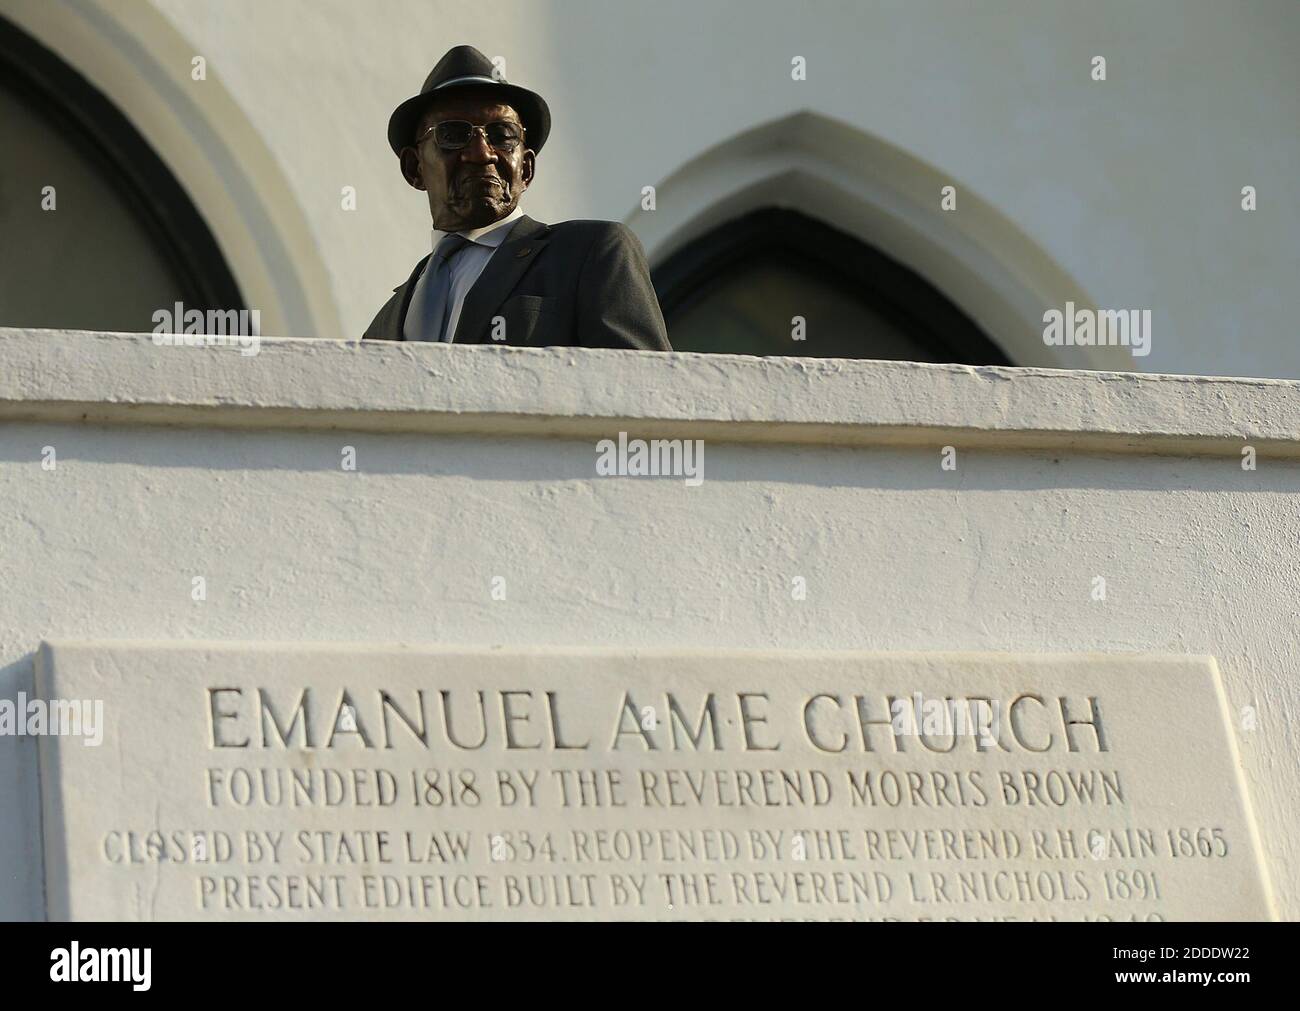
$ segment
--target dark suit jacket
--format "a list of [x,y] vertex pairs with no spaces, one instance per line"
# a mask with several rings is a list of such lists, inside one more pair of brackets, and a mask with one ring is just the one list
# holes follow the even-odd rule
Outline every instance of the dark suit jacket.
[[[515,222],[506,241],[499,246],[465,298],[453,342],[537,347],[550,345],[671,350],[661,312],[640,242],[623,223],[579,219],[548,225],[523,215]],[[403,326],[414,288],[429,258],[425,257],[379,312],[364,335],[364,339],[403,340]],[[494,316],[504,318],[504,340],[492,340]]]

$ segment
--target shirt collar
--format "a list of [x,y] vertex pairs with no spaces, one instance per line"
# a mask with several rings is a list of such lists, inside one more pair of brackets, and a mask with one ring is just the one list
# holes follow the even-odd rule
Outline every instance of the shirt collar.
[[[475,243],[494,248],[499,247],[508,235],[510,225],[524,215],[522,208],[517,204],[514,211],[502,219],[480,228],[462,231],[455,233]],[[434,228],[432,232],[432,248],[436,248],[440,240],[449,233]]]

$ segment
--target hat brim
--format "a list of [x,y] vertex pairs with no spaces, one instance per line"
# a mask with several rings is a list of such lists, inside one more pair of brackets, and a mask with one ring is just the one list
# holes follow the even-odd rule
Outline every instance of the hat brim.
[[387,133],[388,141],[394,153],[399,155],[402,149],[412,144],[420,117],[431,104],[448,93],[473,88],[492,88],[494,94],[499,94],[501,103],[512,106],[520,117],[526,132],[525,147],[539,153],[550,131],[550,115],[548,106],[541,96],[527,89],[505,83],[467,82],[463,84],[454,84],[410,98],[399,105],[390,116]]

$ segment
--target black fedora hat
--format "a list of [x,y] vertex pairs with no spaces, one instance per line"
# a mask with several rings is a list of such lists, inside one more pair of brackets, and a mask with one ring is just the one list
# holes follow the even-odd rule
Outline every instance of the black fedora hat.
[[461,45],[448,50],[429,74],[419,94],[405,101],[396,108],[390,118],[387,134],[390,145],[395,154],[412,144],[419,118],[435,97],[449,91],[475,87],[488,87],[499,89],[501,103],[512,106],[520,117],[526,131],[525,146],[539,153],[550,131],[550,116],[548,106],[541,96],[524,88],[506,83],[504,79],[494,75],[494,65],[482,52],[471,46]]

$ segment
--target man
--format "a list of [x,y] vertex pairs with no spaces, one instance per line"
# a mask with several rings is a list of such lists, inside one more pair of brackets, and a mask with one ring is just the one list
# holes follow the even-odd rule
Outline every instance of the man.
[[548,225],[521,213],[520,199],[534,178],[536,159],[551,128],[548,106],[539,95],[493,76],[493,63],[473,46],[458,46],[448,51],[433,69],[419,95],[401,104],[389,119],[388,138],[408,185],[427,193],[433,228],[433,253],[423,259],[376,316],[364,335],[366,339],[479,343],[537,347],[551,345],[671,350],[641,245],[628,227],[616,222],[580,220]]

